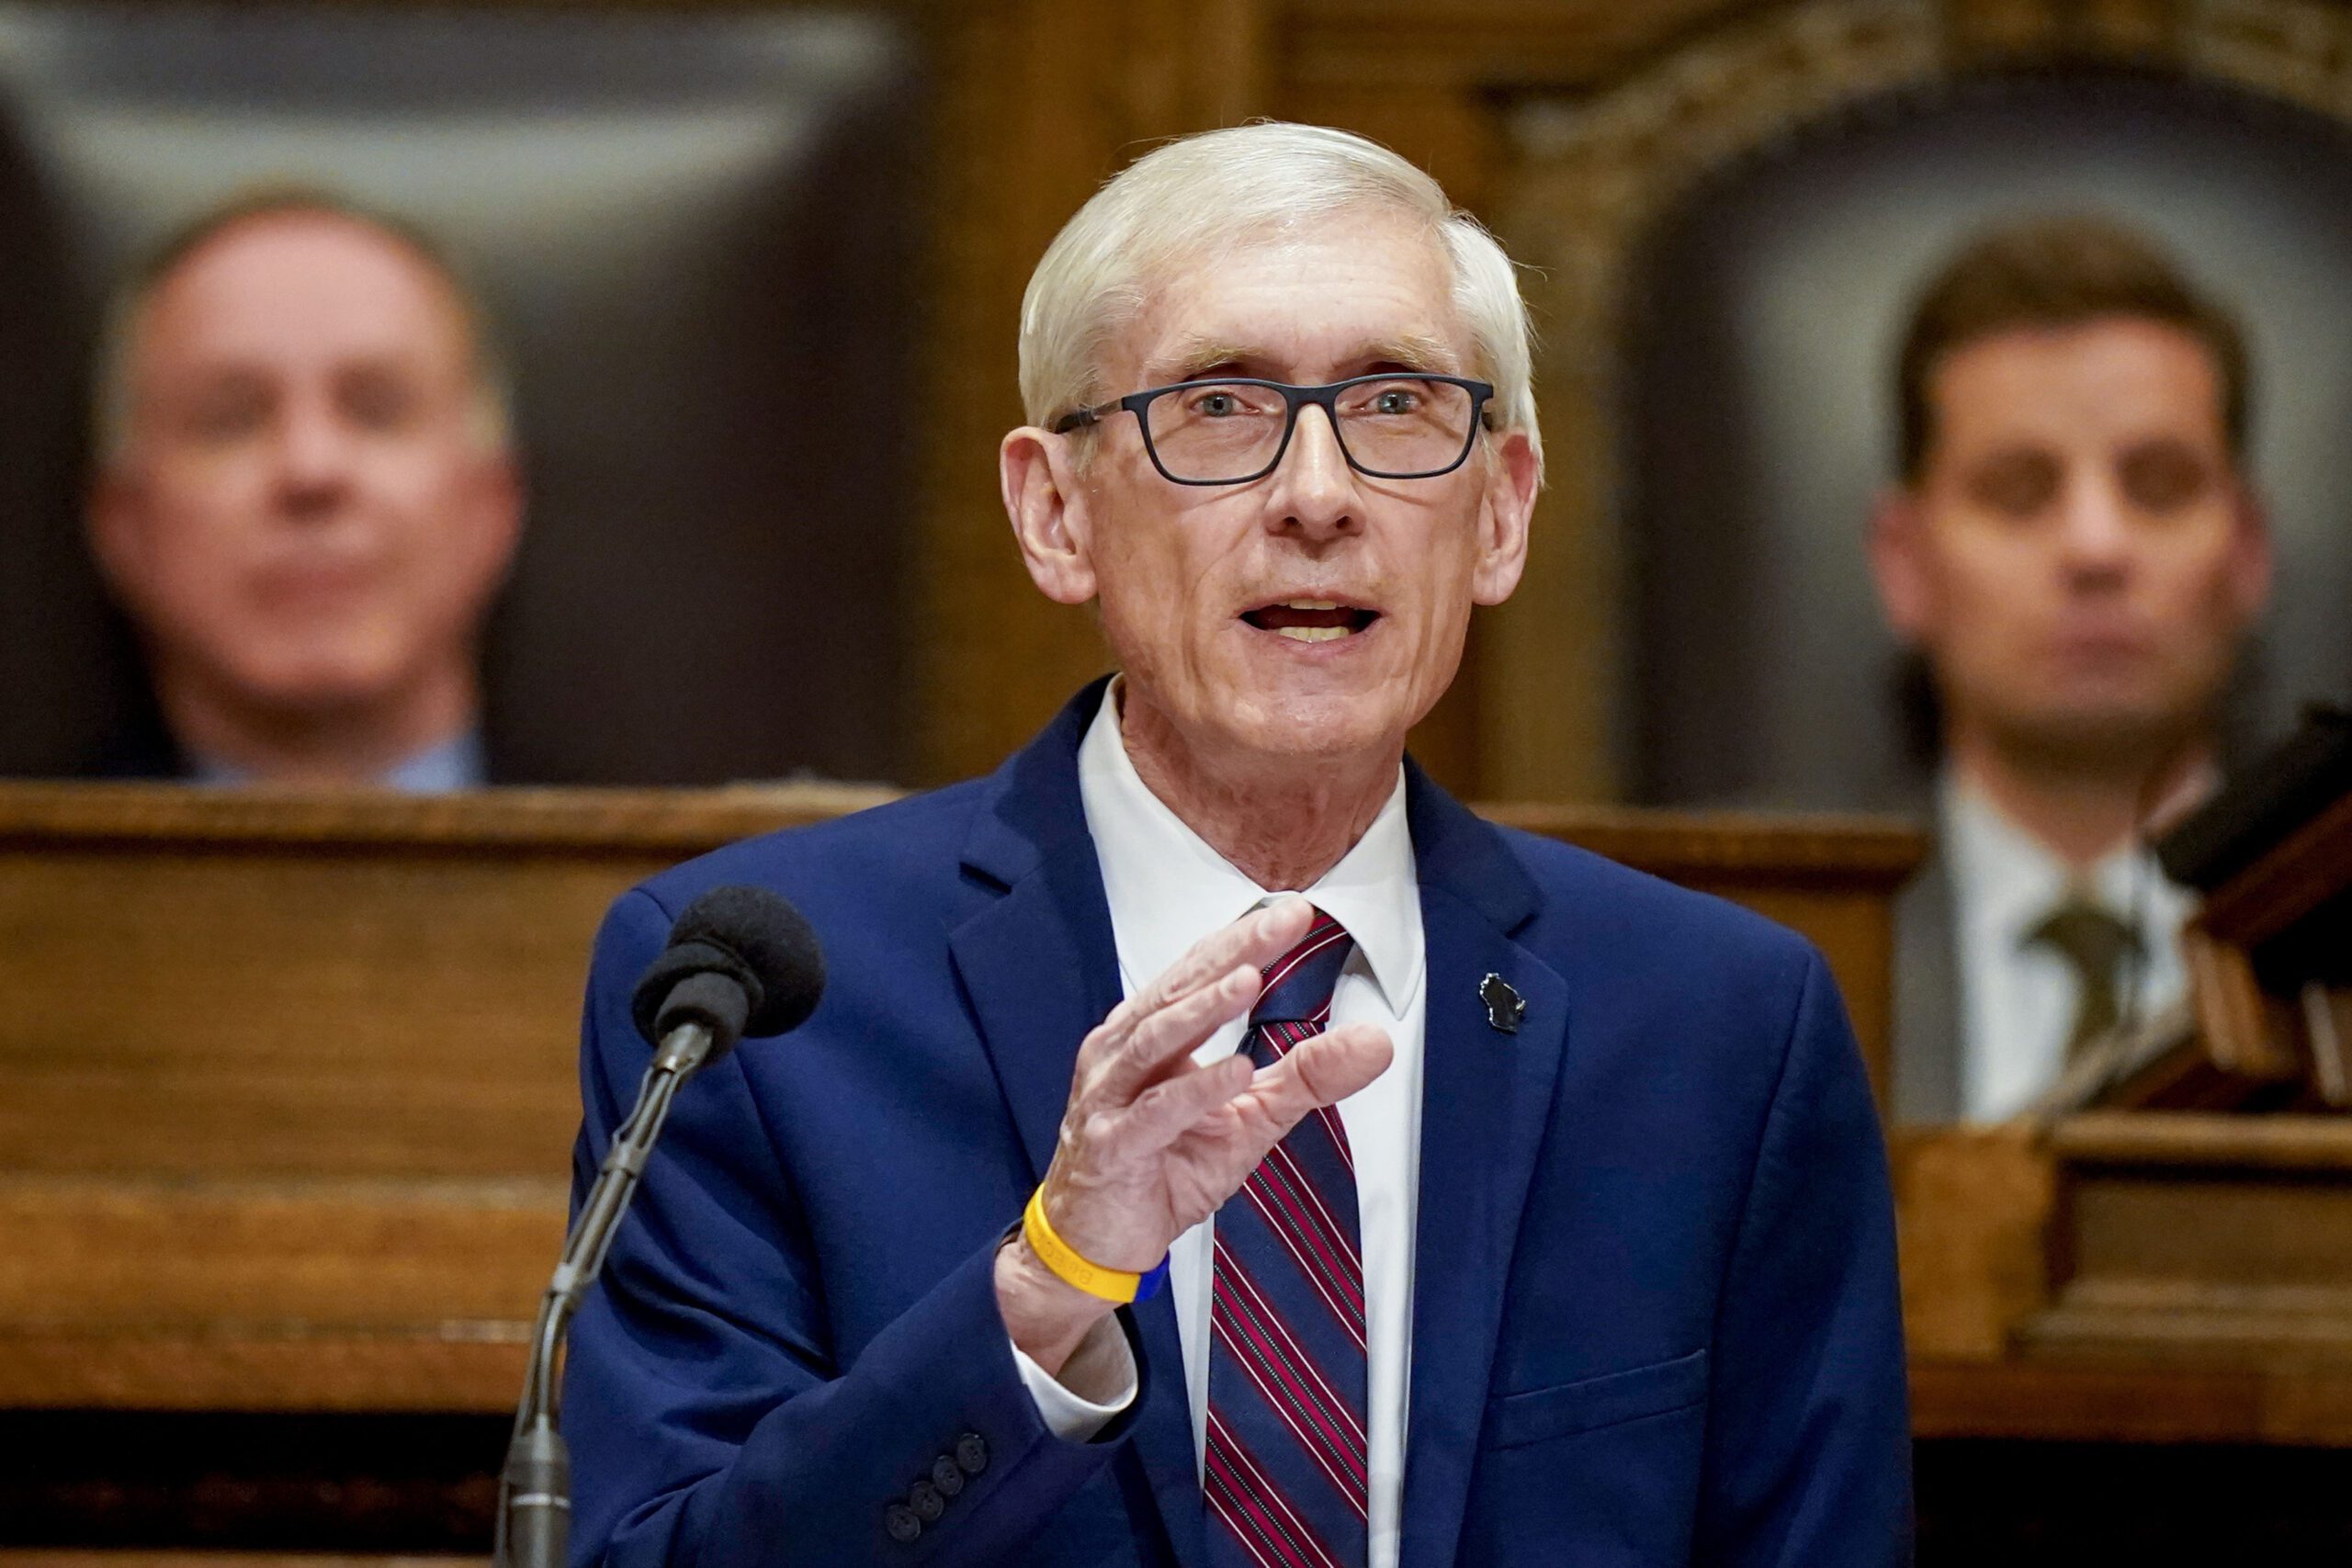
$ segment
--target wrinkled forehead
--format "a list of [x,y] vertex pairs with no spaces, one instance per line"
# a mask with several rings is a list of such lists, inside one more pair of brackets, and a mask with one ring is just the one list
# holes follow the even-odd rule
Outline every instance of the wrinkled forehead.
[[1098,359],[1106,387],[1176,381],[1212,370],[1301,380],[1334,379],[1373,368],[1403,367],[1457,374],[1474,371],[1475,346],[1454,297],[1453,265],[1434,230],[1411,217],[1380,210],[1356,210],[1285,220],[1175,253],[1143,269],[1128,308],[1113,323]]

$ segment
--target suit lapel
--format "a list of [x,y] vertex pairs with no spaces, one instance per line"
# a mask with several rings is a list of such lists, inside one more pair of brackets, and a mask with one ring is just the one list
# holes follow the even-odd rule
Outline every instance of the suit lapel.
[[[1100,866],[1086,824],[1077,782],[1077,748],[1100,703],[1101,682],[1080,694],[1049,729],[999,773],[965,850],[966,869],[1003,890],[950,933],[951,953],[1035,1179],[1042,1179],[1054,1154],[1079,1043],[1122,998],[1115,946]],[[1179,1336],[1172,1304],[1165,1293],[1131,1310],[1150,1373],[1131,1438],[1174,1551],[1183,1568],[1204,1568],[1206,1544]]]
[[1909,884],[1898,894],[1894,906],[1895,984],[1889,1099],[1895,1121],[1905,1122],[1946,1122],[1960,1120],[1963,1107],[1962,1020],[1953,888],[1943,844],[1939,840]]
[[[1548,1117],[1566,1041],[1569,996],[1559,974],[1510,938],[1540,907],[1535,888],[1498,832],[1440,793],[1414,770],[1409,778],[1426,948],[1425,1039],[1408,1450],[1402,1512],[1402,1568],[1438,1568],[1453,1561],[1476,1454],[1514,1244]],[[1495,1028],[1479,987],[1489,974],[1500,976],[1526,1004],[1516,1033]]]
[[951,952],[1029,1162],[1033,1179],[1041,1179],[1054,1152],[1080,1041],[1121,999],[1116,961],[1100,876],[1090,849],[1066,847],[951,933]]

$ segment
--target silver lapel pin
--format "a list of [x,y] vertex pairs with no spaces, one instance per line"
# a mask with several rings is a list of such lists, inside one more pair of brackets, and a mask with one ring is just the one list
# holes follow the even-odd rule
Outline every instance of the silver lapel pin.
[[1500,1033],[1516,1034],[1526,1012],[1526,1003],[1518,992],[1498,974],[1489,972],[1478,987],[1478,995],[1486,1008],[1490,1027]]

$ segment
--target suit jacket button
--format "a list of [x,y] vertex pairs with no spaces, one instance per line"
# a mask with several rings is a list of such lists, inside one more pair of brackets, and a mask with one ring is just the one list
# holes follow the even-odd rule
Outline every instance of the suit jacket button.
[[966,1483],[964,1474],[951,1456],[942,1455],[934,1461],[930,1472],[930,1482],[944,1496],[952,1498],[962,1491]]
[[911,1543],[921,1536],[923,1527],[922,1522],[911,1508],[903,1504],[894,1503],[886,1509],[885,1523],[887,1531],[893,1540],[901,1544]]
[[927,1523],[936,1521],[944,1510],[945,1503],[939,1490],[927,1481],[917,1483],[911,1489],[907,1502],[920,1519]]
[[978,1475],[987,1468],[989,1456],[987,1443],[979,1434],[967,1432],[957,1440],[954,1453],[956,1463],[967,1475]]

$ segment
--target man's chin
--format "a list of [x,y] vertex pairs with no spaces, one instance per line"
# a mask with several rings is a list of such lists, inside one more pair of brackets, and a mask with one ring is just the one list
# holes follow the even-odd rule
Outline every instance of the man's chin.
[[399,669],[388,661],[361,657],[332,656],[277,661],[244,671],[238,681],[245,699],[254,705],[292,717],[327,723],[384,703],[401,686]]
[[2015,715],[1998,728],[2007,747],[2045,767],[2062,771],[2093,773],[2145,768],[2154,765],[2196,735],[2202,726],[2197,716],[2159,705],[2054,705],[2030,714]]
[[1395,709],[1391,687],[1368,691],[1324,690],[1280,690],[1260,693],[1253,701],[1237,706],[1233,728],[1235,739],[1249,750],[1306,762],[1337,762],[1401,750],[1409,721]]

